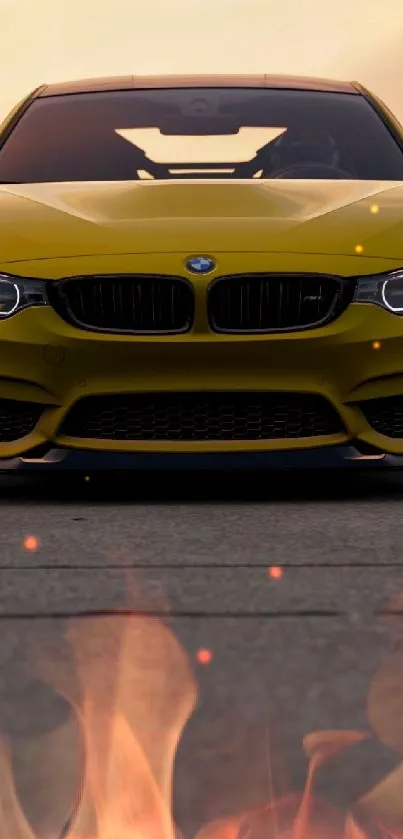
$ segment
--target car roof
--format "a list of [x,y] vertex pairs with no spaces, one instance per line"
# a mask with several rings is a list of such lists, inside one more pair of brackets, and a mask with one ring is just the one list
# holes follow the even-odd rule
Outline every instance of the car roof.
[[236,87],[255,88],[274,88],[337,92],[359,94],[358,86],[353,82],[337,81],[319,78],[309,77],[257,74],[251,75],[156,75],[109,77],[90,79],[84,79],[44,85],[36,92],[36,96],[45,97],[78,93],[134,89],[177,88],[201,88],[205,87],[218,88]]

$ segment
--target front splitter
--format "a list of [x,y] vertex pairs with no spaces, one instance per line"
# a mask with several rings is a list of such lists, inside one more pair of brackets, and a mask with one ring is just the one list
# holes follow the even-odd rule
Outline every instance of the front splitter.
[[87,450],[56,448],[49,449],[42,457],[22,456],[0,460],[0,472],[12,472],[105,471],[175,471],[179,470],[198,471],[226,471],[338,469],[358,469],[362,468],[383,469],[403,468],[403,455],[379,454],[364,454],[352,445],[340,445],[303,450],[242,453],[143,453],[106,452]]

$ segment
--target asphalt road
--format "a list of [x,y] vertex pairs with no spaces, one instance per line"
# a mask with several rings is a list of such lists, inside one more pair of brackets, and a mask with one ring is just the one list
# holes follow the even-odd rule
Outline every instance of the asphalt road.
[[[353,475],[289,476],[161,476],[63,481],[0,478],[0,728],[11,752],[18,794],[38,838],[56,837],[76,799],[79,743],[67,703],[45,682],[42,659],[66,662],[65,632],[70,618],[78,615],[89,651],[96,633],[103,660],[109,655],[99,614],[120,612],[113,622],[121,627],[125,612],[146,611],[168,622],[187,654],[199,686],[198,705],[180,740],[174,780],[176,819],[188,839],[207,821],[265,803],[286,784],[301,790],[308,770],[301,739],[312,731],[348,729],[371,731],[368,714],[376,732],[326,763],[318,776],[317,792],[343,811],[399,764],[398,719],[403,718],[403,689],[396,675],[392,695],[381,693],[381,707],[368,698],[375,674],[393,652],[400,667],[400,596],[403,592],[402,520],[403,477]],[[164,653],[165,674],[158,688],[179,677],[169,650]],[[199,650],[208,650],[210,661],[198,661]],[[142,638],[143,649],[152,648],[152,639]],[[4,788],[5,771],[0,762],[0,785]],[[107,665],[101,680],[109,681]]]

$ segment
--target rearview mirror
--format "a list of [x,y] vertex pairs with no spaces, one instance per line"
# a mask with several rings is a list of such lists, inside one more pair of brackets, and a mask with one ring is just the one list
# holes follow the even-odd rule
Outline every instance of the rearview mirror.
[[186,117],[176,116],[163,119],[159,126],[161,134],[168,136],[201,135],[235,135],[239,133],[241,126],[232,119],[226,117],[214,116]]

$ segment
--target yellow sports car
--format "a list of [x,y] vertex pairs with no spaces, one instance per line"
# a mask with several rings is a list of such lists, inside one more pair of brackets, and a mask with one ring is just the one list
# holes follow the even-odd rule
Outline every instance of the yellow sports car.
[[384,105],[358,83],[265,76],[132,77],[72,82],[40,87],[18,105],[0,128],[0,469],[43,469],[266,468],[332,466],[398,466],[403,464],[403,130]]

